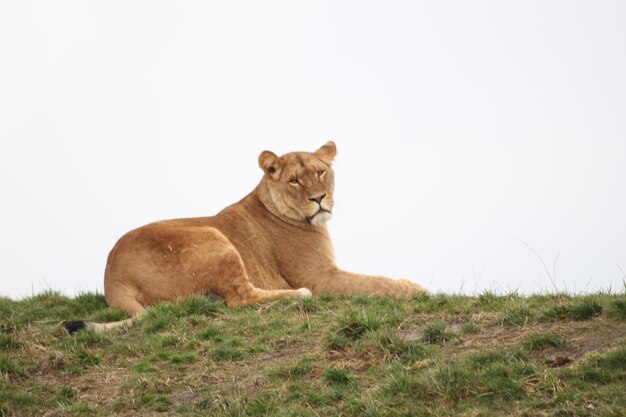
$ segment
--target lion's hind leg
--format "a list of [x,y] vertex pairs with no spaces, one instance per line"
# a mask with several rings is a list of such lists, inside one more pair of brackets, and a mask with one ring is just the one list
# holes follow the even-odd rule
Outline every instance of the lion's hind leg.
[[235,256],[231,259],[232,264],[232,268],[228,268],[228,273],[219,280],[221,284],[213,292],[223,298],[229,307],[236,307],[279,299],[295,297],[300,298],[309,297],[313,294],[308,288],[267,290],[259,288],[254,286],[248,277],[238,252],[234,251]]
[[211,286],[211,292],[223,298],[229,307],[237,307],[262,302],[293,297],[302,298],[311,296],[312,292],[308,288],[266,290],[254,286],[248,276],[242,259],[236,248],[224,237],[224,241],[220,251],[216,251],[217,255],[220,259],[213,259],[209,262],[220,264],[219,273],[215,276]]

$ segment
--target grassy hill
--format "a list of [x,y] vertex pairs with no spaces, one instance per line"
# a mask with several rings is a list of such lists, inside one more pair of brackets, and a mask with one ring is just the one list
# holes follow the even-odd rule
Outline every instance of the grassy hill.
[[560,295],[523,297],[486,294],[477,297],[426,295],[405,299],[354,297],[318,297],[231,309],[218,300],[201,298],[157,306],[129,329],[101,335],[83,331],[70,336],[60,327],[60,320],[83,318],[99,321],[124,319],[124,313],[107,307],[101,295],[87,293],[72,299],[50,292],[19,301],[0,298],[0,416],[155,416],[160,415],[227,416],[626,416],[626,296],[601,294],[579,297]]

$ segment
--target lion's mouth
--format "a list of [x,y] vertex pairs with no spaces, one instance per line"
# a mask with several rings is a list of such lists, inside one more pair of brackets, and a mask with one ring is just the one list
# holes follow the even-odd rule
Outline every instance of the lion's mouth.
[[310,223],[311,223],[316,216],[321,213],[325,213],[332,214],[332,212],[331,211],[320,207],[318,211],[312,215],[310,216],[306,216],[306,221]]

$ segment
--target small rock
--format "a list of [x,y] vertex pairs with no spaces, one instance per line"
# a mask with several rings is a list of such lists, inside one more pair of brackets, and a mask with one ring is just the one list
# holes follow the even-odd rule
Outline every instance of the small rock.
[[563,367],[568,365],[572,363],[573,361],[574,360],[567,356],[558,356],[553,359],[548,361],[547,366],[551,368]]

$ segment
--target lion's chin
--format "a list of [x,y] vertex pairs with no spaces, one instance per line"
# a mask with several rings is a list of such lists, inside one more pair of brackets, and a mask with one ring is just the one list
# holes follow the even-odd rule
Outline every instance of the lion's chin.
[[326,210],[321,210],[311,216],[306,217],[306,220],[311,224],[315,226],[323,224],[327,222],[332,217],[332,213],[330,211]]

